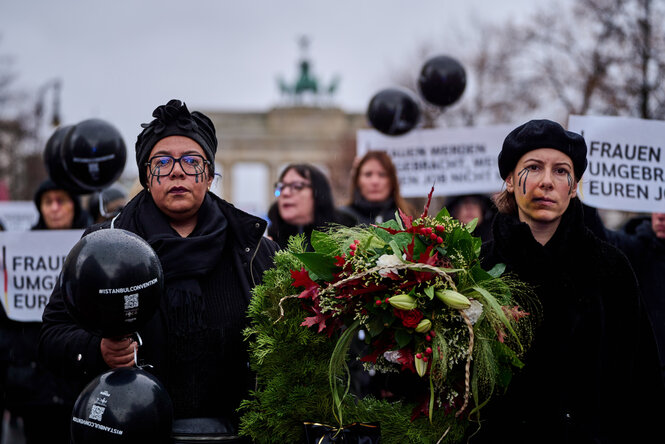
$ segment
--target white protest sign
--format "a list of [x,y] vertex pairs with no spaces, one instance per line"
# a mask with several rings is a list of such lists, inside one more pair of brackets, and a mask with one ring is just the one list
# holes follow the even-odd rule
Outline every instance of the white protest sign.
[[0,220],[6,231],[26,231],[36,224],[39,218],[39,214],[33,201],[0,201]]
[[71,249],[81,237],[83,230],[40,230],[21,232],[0,232],[1,266],[3,277],[3,286],[2,305],[8,317],[13,320],[28,322],[36,321],[41,322],[43,310],[56,283],[66,257]]
[[357,134],[357,155],[361,158],[367,151],[386,151],[395,165],[400,185],[401,194],[405,197],[426,197],[434,184],[434,195],[452,195],[482,193],[493,193],[500,190],[503,182],[499,175],[497,158],[505,137],[517,125],[498,125],[483,127],[469,127],[449,129],[421,129],[412,131],[402,136],[387,136],[375,130],[359,130]]
[[582,181],[582,201],[595,208],[642,212],[665,212],[665,149],[665,121],[620,117],[580,116],[569,116],[568,130],[584,135],[588,150],[587,154],[588,166]]

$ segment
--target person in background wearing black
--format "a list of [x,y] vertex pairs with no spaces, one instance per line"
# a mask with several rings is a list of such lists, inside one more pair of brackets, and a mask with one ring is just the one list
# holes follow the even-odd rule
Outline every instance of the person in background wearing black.
[[72,229],[87,228],[91,223],[91,218],[88,212],[82,208],[79,197],[56,183],[52,179],[47,179],[41,183],[36,192],[34,197],[34,201],[39,213],[39,217],[38,221],[32,228],[32,230],[39,230]]
[[464,224],[469,224],[472,220],[477,219],[477,224],[473,234],[479,237],[484,241],[489,241],[492,235],[491,228],[492,220],[496,212],[496,208],[490,198],[486,196],[478,194],[472,194],[468,195],[462,195],[451,197],[446,201],[445,206],[448,210],[451,216]]
[[658,349],[662,377],[665,382],[665,213],[652,213],[651,215],[638,217],[630,220],[618,231],[606,229],[604,234],[609,242],[619,248],[628,258],[637,277],[642,297],[642,301],[653,328]]
[[580,135],[565,130],[557,123],[547,120],[533,120],[513,130],[505,140],[497,161],[506,189],[494,198],[499,211],[493,223],[493,240],[483,244],[481,255],[483,267],[488,270],[497,263],[506,264],[506,270],[532,286],[542,307],[542,317],[535,326],[533,343],[523,359],[524,367],[513,379],[504,396],[494,399],[481,414],[481,427],[470,443],[604,443],[661,442],[665,439],[660,424],[665,404],[653,336],[640,301],[636,280],[626,258],[618,249],[596,237],[584,224],[582,205],[577,197],[577,185],[586,168],[586,144]]
[[[69,444],[69,422],[73,406],[79,392],[77,388],[62,378],[57,376],[39,364],[37,350],[42,322],[22,322],[9,320],[3,310],[1,314],[0,350],[8,365],[6,371],[7,376],[5,388],[7,408],[13,417],[22,419],[26,444],[39,443],[56,443]],[[39,219],[32,229],[39,230],[78,229],[89,226],[90,217],[81,207],[79,197],[48,179],[40,184],[34,196],[34,201],[39,213]]]
[[[266,222],[240,210],[208,191],[213,179],[217,141],[215,129],[210,119],[200,112],[189,112],[185,104],[176,99],[154,109],[151,123],[145,124],[136,141],[136,160],[142,189],[113,220],[91,227],[86,233],[99,229],[120,228],[136,233],[150,244],[159,257],[164,273],[164,291],[157,313],[139,333],[144,341],[139,354],[167,389],[174,406],[174,431],[204,436],[227,442],[242,442],[236,436],[238,421],[236,410],[251,384],[246,346],[242,333],[247,321],[246,314],[253,287],[261,282],[263,272],[271,266],[277,245],[263,237]],[[61,287],[56,286],[43,315],[44,322],[39,349],[42,362],[49,367],[77,377],[82,384],[111,368],[133,366],[136,343],[127,338],[118,340],[94,336],[77,326],[66,310]]]
[[324,174],[315,166],[308,164],[290,164],[283,170],[275,187],[276,202],[272,204],[268,212],[270,223],[268,230],[268,236],[279,244],[280,248],[287,248],[289,237],[299,234],[305,234],[307,248],[311,249],[309,242],[313,229],[324,230],[327,224],[332,223],[348,226],[353,225],[353,219],[335,209],[330,184]]
[[401,195],[395,167],[389,155],[383,151],[370,151],[359,160],[353,171],[351,186],[351,201],[348,205],[341,207],[340,211],[347,213],[353,217],[356,225],[365,224],[378,224],[391,219],[395,219],[395,214],[398,208],[407,214],[413,216],[414,212],[412,207]]

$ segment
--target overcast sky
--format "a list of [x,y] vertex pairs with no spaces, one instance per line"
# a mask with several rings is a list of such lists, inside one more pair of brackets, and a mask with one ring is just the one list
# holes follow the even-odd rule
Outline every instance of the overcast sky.
[[[427,43],[455,57],[455,46],[445,44],[452,30],[469,39],[474,37],[473,19],[500,21],[523,16],[545,0],[468,0],[464,1],[436,0],[337,0],[330,2],[311,0],[186,0],[116,0],[110,1],[80,0],[3,0],[0,6],[0,54],[14,56],[13,68],[18,77],[16,86],[34,92],[54,78],[62,82],[62,124],[69,125],[92,117],[104,119],[118,127],[128,145],[128,163],[133,160],[133,146],[142,122],[150,122],[152,109],[172,98],[184,99],[190,109],[265,111],[280,101],[275,79],[280,75],[290,82],[295,79],[300,50],[297,43],[299,35],[309,35],[311,42],[308,53],[313,63],[313,73],[326,85],[334,75],[342,76],[335,103],[347,111],[363,112],[373,94],[392,83],[391,73],[409,63],[420,46]],[[44,138],[51,134],[46,128]]]

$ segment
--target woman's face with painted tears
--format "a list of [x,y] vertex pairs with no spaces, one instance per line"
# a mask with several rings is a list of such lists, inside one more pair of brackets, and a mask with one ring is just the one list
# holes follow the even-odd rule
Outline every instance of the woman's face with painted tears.
[[514,194],[517,203],[520,220],[527,223],[533,222],[542,223],[557,223],[568,207],[571,199],[576,196],[577,183],[574,177],[573,163],[570,157],[558,150],[550,148],[540,148],[528,152],[520,158],[515,168],[506,179],[506,190]]
[[[147,168],[147,174],[149,190],[158,208],[170,218],[174,220],[185,220],[196,215],[205,197],[207,191],[212,181],[206,161],[205,153],[199,144],[193,140],[184,136],[174,135],[162,139],[155,144],[149,156],[150,164]],[[180,160],[175,163],[174,158]]]

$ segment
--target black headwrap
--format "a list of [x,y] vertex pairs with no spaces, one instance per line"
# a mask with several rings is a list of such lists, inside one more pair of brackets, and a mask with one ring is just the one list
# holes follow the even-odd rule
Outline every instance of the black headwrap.
[[144,129],[137,138],[136,147],[136,158],[140,181],[143,186],[147,187],[146,164],[151,150],[158,141],[169,136],[178,135],[187,137],[198,143],[202,148],[210,164],[210,174],[214,174],[214,162],[218,144],[213,123],[207,116],[197,111],[190,113],[185,104],[179,100],[172,99],[165,105],[158,106],[153,112],[154,120],[148,124],[141,125]]

